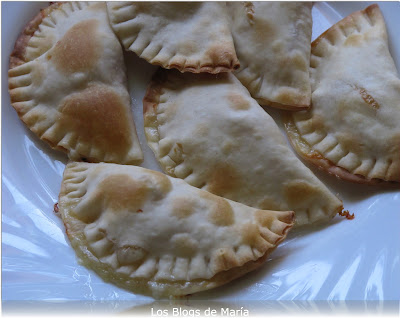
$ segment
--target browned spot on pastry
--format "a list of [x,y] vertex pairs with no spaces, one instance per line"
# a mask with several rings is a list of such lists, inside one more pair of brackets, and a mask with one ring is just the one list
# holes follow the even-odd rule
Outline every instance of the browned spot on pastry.
[[133,245],[126,245],[117,249],[117,259],[120,265],[124,266],[127,265],[134,265],[144,260],[148,253],[146,250],[139,246]]
[[256,221],[262,226],[270,229],[275,218],[273,214],[269,213],[265,213],[265,211],[261,210],[257,210],[255,214]]
[[270,248],[270,243],[266,242],[262,237],[260,233],[259,226],[255,224],[247,223],[242,225],[241,231],[243,244],[249,245],[250,247],[255,248],[260,251],[265,251],[269,246]]
[[300,181],[292,181],[284,185],[284,195],[289,205],[296,205],[309,201],[311,197],[313,197],[318,194],[318,189],[312,186],[308,183],[304,181],[298,180]]
[[214,197],[208,214],[208,218],[210,222],[217,226],[228,226],[234,223],[234,216],[232,208],[229,203],[225,199],[217,197]]
[[182,197],[177,197],[173,202],[172,215],[176,216],[177,218],[181,219],[191,216],[194,211],[194,202],[190,199]]
[[307,107],[310,103],[310,97],[305,95],[299,94],[291,88],[287,88],[283,87],[282,88],[281,87],[276,95],[275,100],[276,102],[284,105],[288,105],[289,108],[290,106],[291,105],[299,105],[299,107]]
[[315,114],[314,115],[312,118],[312,125],[315,130],[319,130],[324,129],[325,125],[325,123],[324,119],[321,115]]
[[217,195],[222,196],[226,195],[227,193],[235,191],[240,186],[241,180],[238,174],[237,170],[228,164],[220,164],[215,167],[209,179],[207,190]]
[[[299,52],[291,57],[288,62],[294,66],[295,66],[297,70],[301,70],[306,71],[309,65],[308,64],[308,63],[301,53]],[[304,90],[308,87],[307,83],[303,82],[297,84],[301,85]]]
[[244,2],[244,7],[248,21],[250,24],[254,24],[254,15],[255,11],[254,4],[251,2]]
[[209,132],[209,128],[208,128],[207,124],[197,124],[195,128],[195,135],[203,136],[207,136]]
[[256,245],[256,244],[260,237],[260,234],[258,226],[256,224],[246,223],[247,224],[243,224],[241,232],[242,234],[242,239],[244,244],[252,246]]
[[276,202],[277,201],[271,198],[272,197],[265,196],[257,205],[257,207],[263,210],[280,210],[280,204]]
[[162,173],[155,171],[149,170],[146,172],[154,178],[152,182],[152,195],[153,199],[158,200],[162,199],[167,193],[171,191],[172,187],[172,186],[171,182],[167,176]]
[[223,198],[213,195],[205,191],[201,191],[199,194],[199,197],[207,202],[207,205],[209,208],[208,218],[210,222],[217,226],[228,226],[234,223],[234,214],[231,206],[227,200]]
[[245,110],[249,109],[250,105],[249,101],[247,100],[242,96],[239,94],[233,93],[228,96],[228,99],[230,102],[229,106],[233,109],[236,110]]
[[211,262],[213,263],[214,270],[218,271],[222,271],[230,269],[239,265],[237,261],[236,256],[233,251],[230,250],[225,248],[221,248],[214,252],[212,258]]
[[380,107],[379,103],[369,94],[367,93],[366,89],[356,86],[358,85],[353,85],[353,88],[357,90],[364,101],[364,102],[370,106],[375,110],[378,110]]
[[[210,58],[213,64],[222,66],[224,65],[219,65],[227,60],[228,64],[230,60],[231,61],[236,60],[235,56],[228,50],[223,46],[213,46],[204,54]],[[227,66],[229,65],[225,65],[223,66]]]
[[99,148],[108,153],[115,153],[123,155],[129,150],[131,143],[130,126],[129,121],[131,118],[127,110],[128,107],[115,91],[111,88],[104,85],[91,85],[80,93],[76,93],[66,98],[60,108],[61,115],[60,120],[60,124],[65,131],[73,131],[78,135],[81,141]]
[[101,48],[101,42],[96,32],[98,21],[93,19],[78,23],[71,28],[67,32],[60,41],[58,41],[54,48],[51,61],[54,63],[58,70],[65,73],[70,73],[87,71],[93,68],[100,56]]
[[176,234],[172,237],[171,242],[173,246],[174,251],[177,253],[177,256],[184,257],[193,257],[196,252],[198,243],[186,233],[179,233],[181,234]]
[[124,211],[128,210],[134,212],[143,207],[144,204],[152,191],[154,190],[151,184],[146,180],[137,181],[126,175],[122,174],[117,174],[108,177],[99,184],[96,195],[96,200],[104,200],[105,205],[116,212]]
[[344,46],[361,46],[361,45],[363,42],[363,36],[359,34],[350,34],[346,39],[344,43]]
[[[257,43],[274,39],[276,31],[275,32],[275,27],[273,24],[266,21],[262,19],[257,19],[256,23],[255,23],[251,26],[254,28],[254,32],[252,34],[253,39],[254,43]],[[253,15],[253,19],[255,19],[254,17]],[[281,42],[283,41],[278,41]]]
[[236,144],[231,140],[225,140],[221,146],[221,149],[224,155],[229,155],[233,150]]
[[363,15],[367,15],[370,19],[372,15],[380,15],[379,5],[374,4],[361,11],[354,12],[343,19],[321,34],[320,36],[311,43],[312,51],[317,47],[319,43],[325,39],[328,39],[332,43],[336,42],[334,40],[337,32],[343,32],[338,30],[342,27],[346,28],[354,26],[355,22],[355,18],[357,18]]

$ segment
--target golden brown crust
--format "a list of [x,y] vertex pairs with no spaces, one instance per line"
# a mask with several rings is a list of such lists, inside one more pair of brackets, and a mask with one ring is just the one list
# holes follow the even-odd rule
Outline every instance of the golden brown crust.
[[[312,27],[311,10],[312,6],[308,3],[260,2],[251,3],[228,2],[227,7],[232,18],[231,29],[235,43],[235,47],[241,66],[235,75],[249,91],[253,98],[257,100],[260,105],[296,111],[310,108],[311,93],[309,73],[311,32]],[[296,35],[291,34],[291,29],[296,29]]]
[[340,21],[327,30],[325,31],[317,38],[311,43],[311,47],[314,48],[325,38],[329,40],[331,36],[335,36],[336,31],[342,32],[339,30],[343,27],[354,25],[354,18],[357,16],[365,15],[370,16],[375,16],[380,13],[379,7],[378,4],[373,4],[362,10],[358,11],[344,18]]
[[[148,88],[143,101],[145,134],[148,144],[155,154],[163,170],[171,176],[183,179],[192,185],[220,196],[258,208],[278,210],[294,210],[297,214],[298,225],[333,217],[342,207],[342,202],[325,188],[298,159],[287,146],[274,122],[270,122],[268,129],[260,128],[269,123],[270,117],[261,117],[266,114],[253,99],[253,103],[246,90],[232,74],[220,75],[216,80],[209,75],[194,75],[162,70],[155,74]],[[268,161],[275,157],[287,171],[285,176],[264,171]],[[249,132],[248,135],[257,135],[260,139],[273,140],[263,144],[262,150],[254,150],[260,147],[246,146],[258,141],[254,137],[246,138],[248,142],[241,140],[244,131]],[[262,176],[251,171],[248,158],[259,158],[260,165],[257,171],[263,171]],[[292,200],[294,190],[303,192],[304,196],[302,201]],[[197,118],[189,113],[194,114],[201,107],[207,118]],[[291,186],[287,183],[294,180],[307,180],[307,182],[295,184]],[[272,180],[278,180],[281,186],[277,187]],[[237,122],[231,119],[232,114],[236,114]],[[217,145],[212,139],[224,141]],[[284,194],[288,186],[288,199]],[[193,84],[200,79],[201,85]],[[236,130],[239,120],[241,128]],[[229,83],[233,86],[218,85]],[[218,108],[213,104],[218,100]],[[309,206],[316,206],[312,211]],[[229,78],[235,79],[231,84]],[[217,125],[210,125],[213,121]],[[244,173],[243,169],[249,171]]]
[[[9,91],[11,103],[21,119],[31,131],[53,148],[67,153],[71,159],[95,162],[101,161],[137,164],[143,159],[130,111],[130,103],[129,94],[126,88],[126,77],[123,62],[123,51],[117,39],[109,26],[105,3],[92,4],[76,2],[55,3],[40,11],[26,27],[17,40],[10,58],[9,81]],[[109,77],[114,78],[111,84]]]
[[105,85],[91,85],[86,89],[67,97],[60,106],[60,110],[59,125],[66,131],[71,131],[76,133],[84,141],[89,142],[99,147],[103,146],[110,151],[120,154],[124,157],[126,151],[130,148],[131,144],[130,135],[130,124],[126,116],[124,101],[120,97],[114,90]]
[[172,69],[174,68],[178,69],[182,73],[186,72],[197,73],[207,73],[216,74],[226,72],[230,72],[234,70],[237,70],[240,66],[239,61],[237,60],[236,59],[232,65],[228,67],[220,65],[214,66],[198,66],[200,67],[192,66],[188,66],[180,67],[182,66],[172,64],[168,66],[168,69]]
[[95,164],[72,162],[67,165],[64,175],[59,198],[59,209],[72,245],[83,264],[93,269],[104,279],[130,291],[161,297],[185,295],[220,286],[260,266],[266,258],[286,236],[294,222],[294,211],[277,211],[257,210],[192,187],[184,182],[147,169],[123,165]]
[[[274,243],[275,247],[269,249],[269,251],[261,257],[256,260],[247,262],[241,266],[237,266],[228,270],[223,271],[215,275],[211,278],[207,280],[199,279],[190,281],[189,285],[187,281],[176,281],[173,283],[169,282],[165,286],[166,290],[162,294],[169,294],[173,297],[177,298],[194,293],[211,289],[228,283],[248,273],[261,267],[269,256],[286,237],[288,232],[293,226],[296,213],[292,212],[281,221],[287,223],[287,224],[278,235],[280,235]],[[85,260],[89,260],[95,257],[86,247],[80,246],[75,234],[69,230],[69,225],[64,222],[66,233],[79,258]],[[157,298],[157,295],[151,293],[151,289],[147,283],[147,279],[140,279],[136,278],[135,289],[144,294],[151,295]],[[89,267],[96,271],[100,269],[105,272],[112,272],[110,265],[102,263],[98,264],[99,268],[93,267],[91,266],[91,262],[87,261],[84,263]],[[129,290],[132,286],[128,286],[124,280],[122,280],[116,276],[109,279],[115,284],[121,288]],[[174,292],[179,289],[180,291],[180,296],[174,295]]]
[[45,8],[40,10],[40,11],[26,26],[16,41],[13,52],[10,54],[9,69],[10,69],[28,62],[26,59],[26,48],[29,41],[34,34],[45,17],[49,16],[51,12],[59,8],[63,3],[61,2],[57,2]]
[[[366,184],[393,184],[400,181],[398,154],[398,126],[392,124],[387,118],[392,118],[398,109],[397,104],[399,89],[397,73],[386,70],[395,68],[387,47],[387,35],[383,17],[377,4],[374,4],[361,11],[354,12],[331,27],[312,42],[311,74],[313,106],[310,111],[286,116],[286,129],[293,146],[303,158],[330,174],[347,181]],[[368,79],[367,74],[374,74],[375,81]],[[371,56],[375,57],[372,63],[368,62]],[[386,71],[379,73],[385,66]],[[368,126],[362,127],[361,122]]]
[[[189,285],[187,281],[177,281],[168,285],[165,285],[163,295],[153,295],[151,289],[147,283],[147,280],[138,278],[135,283],[128,286],[124,280],[111,276],[108,282],[111,282],[119,287],[129,291],[133,288],[139,292],[146,295],[151,295],[155,298],[160,298],[168,294],[173,298],[181,298],[197,292],[204,291],[224,285],[248,273],[257,269],[262,266],[270,255],[277,247],[274,247],[266,254],[254,261],[250,261],[241,266],[235,267],[226,271],[223,271],[217,274],[209,280],[192,280]],[[70,240],[78,257],[84,260],[89,260],[94,257],[88,250],[79,246],[74,237],[68,229],[69,228],[65,222],[66,233]],[[105,272],[110,271],[110,265],[101,263],[98,267],[92,267],[90,262],[86,261],[84,265],[95,271],[101,270]],[[292,226],[288,226],[284,234],[277,244],[286,238],[287,232]],[[182,294],[180,295],[175,295],[171,294],[176,290],[180,290]]]
[[[230,72],[236,70],[240,68],[240,63],[237,57],[229,52],[224,51],[223,47],[220,48],[216,47],[217,48],[212,48],[207,52],[206,56],[209,56],[213,64],[209,65],[204,64],[202,65],[191,65],[186,62],[184,64],[180,63],[173,63],[166,65],[159,63],[154,63],[168,69],[172,69],[176,68],[182,73],[186,72],[197,73],[207,73],[216,74],[226,72]],[[225,61],[230,61],[230,65],[226,65]]]
[[297,152],[301,157],[317,166],[320,169],[325,171],[331,175],[337,178],[348,181],[361,184],[373,185],[380,184],[398,184],[391,181],[387,181],[375,178],[369,179],[361,175],[353,174],[345,169],[336,165],[332,162],[326,158],[322,156],[322,154],[311,148],[311,146],[303,139],[298,131],[290,114],[284,114],[283,117],[286,130],[288,134],[290,143]]
[[117,2],[108,2],[107,6],[111,25],[126,50],[132,51],[152,64],[161,66],[167,69],[175,68],[181,72],[202,73],[211,73],[230,72],[240,67],[240,63],[236,55],[230,30],[228,24],[228,17],[225,11],[225,4],[211,2],[199,3],[161,3],[127,2]]

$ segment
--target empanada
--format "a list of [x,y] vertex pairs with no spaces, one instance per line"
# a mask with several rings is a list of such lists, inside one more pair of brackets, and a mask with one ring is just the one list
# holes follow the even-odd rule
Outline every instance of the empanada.
[[310,108],[311,94],[309,72],[311,35],[312,29],[311,2],[304,3],[300,2],[284,2],[257,1],[253,2],[228,2],[227,4],[232,21],[232,32],[236,51],[241,67],[234,73],[260,104],[286,109],[295,110]]
[[362,183],[375,183],[380,180],[400,182],[400,80],[397,74],[395,65],[389,51],[385,22],[377,4],[372,5],[364,10],[356,12],[334,25],[312,43],[311,69],[312,97],[312,107],[309,111],[287,114],[286,129],[294,147],[301,156],[330,173],[346,180]]
[[139,56],[152,64],[161,66],[168,69],[175,68],[183,72],[192,72],[196,73],[203,72],[215,73],[231,71],[237,69],[240,65],[235,52],[232,36],[230,30],[224,2],[215,2],[108,2],[107,6],[112,27],[126,49],[134,52]]
[[11,102],[21,119],[32,131],[53,148],[67,152],[71,159],[78,160],[114,162],[124,164],[137,164],[144,160],[137,136],[130,107],[130,97],[128,92],[122,48],[109,24],[105,3],[66,2],[53,4],[44,10],[31,21],[18,39],[10,59],[9,86]]
[[329,220],[342,209],[342,202],[334,195],[306,168],[289,148],[283,134],[274,121],[257,103],[249,94],[245,87],[231,73],[221,74],[217,77],[206,74],[196,75],[160,70],[154,77],[144,99],[144,123],[147,140],[164,171],[174,177],[182,178],[190,184],[218,195],[256,208],[276,210],[295,210],[297,225]]
[[155,297],[184,295],[212,288],[228,282],[260,266],[266,259],[269,254],[285,237],[287,232],[293,225],[294,213],[259,210],[224,199],[193,187],[181,180],[169,177],[159,172],[149,170],[140,167],[102,163],[101,164],[79,163],[74,162],[67,165],[64,175],[59,200],[59,210],[66,227],[66,231],[72,245],[83,264],[92,269],[105,280],[128,290],[139,293],[150,294]]

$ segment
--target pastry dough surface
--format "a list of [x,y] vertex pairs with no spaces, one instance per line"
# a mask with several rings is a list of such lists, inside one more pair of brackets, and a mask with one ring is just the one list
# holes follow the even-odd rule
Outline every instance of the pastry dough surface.
[[217,77],[206,74],[196,75],[160,70],[153,78],[144,99],[144,126],[147,140],[162,168],[169,175],[183,179],[190,184],[218,195],[257,208],[277,210],[293,210],[296,214],[296,223],[300,225],[329,220],[342,209],[342,202],[325,187],[289,148],[283,134],[274,121],[257,103],[249,94],[245,87],[231,74],[221,74]]
[[227,2],[228,11],[232,21],[232,33],[236,50],[241,66],[235,73],[238,78],[256,100],[262,105],[267,105],[284,109],[297,110],[310,108],[311,92],[309,72],[312,25],[312,18],[311,13],[312,3],[292,2],[254,1],[256,2]]
[[126,49],[132,51],[152,64],[159,65],[166,69],[175,68],[183,72],[192,72],[197,73],[202,72],[215,73],[232,71],[240,66],[236,55],[224,2],[108,2],[107,6],[112,27]]
[[389,51],[385,22],[377,4],[372,5],[364,10],[356,12],[334,25],[313,42],[311,62],[312,94],[312,108],[308,111],[287,115],[286,122],[287,131],[293,145],[300,155],[332,174],[346,180],[362,183],[377,183],[381,181],[400,181],[400,82],[395,65]]
[[268,255],[286,236],[294,221],[294,213],[259,210],[219,197],[191,186],[181,180],[169,177],[161,173],[138,167],[103,163],[97,164],[72,162],[66,166],[59,198],[59,209],[72,245],[83,264],[97,272],[104,280],[134,292],[148,294],[157,297],[184,295],[212,288],[228,282],[262,265]]
[[17,41],[10,59],[9,82],[9,90],[12,104],[22,121],[38,136],[53,148],[66,152],[72,160],[102,161],[126,164],[139,164],[143,159],[132,116],[122,49],[108,22],[105,3],[67,2],[54,4],[45,9],[30,22]]

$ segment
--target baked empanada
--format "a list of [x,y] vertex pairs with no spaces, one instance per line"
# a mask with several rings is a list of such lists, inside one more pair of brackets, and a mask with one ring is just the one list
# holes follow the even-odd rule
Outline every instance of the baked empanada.
[[311,2],[304,3],[300,2],[284,2],[257,1],[253,2],[228,2],[227,4],[232,21],[232,33],[236,51],[241,67],[234,73],[256,100],[261,104],[285,109],[296,110],[309,108],[311,99],[311,93],[309,73],[311,36],[312,30]]
[[259,210],[224,199],[193,187],[181,180],[169,177],[159,172],[149,170],[140,167],[102,163],[101,164],[79,163],[69,163],[65,170],[59,200],[59,210],[66,227],[66,231],[72,245],[83,264],[92,269],[105,280],[128,290],[139,293],[150,294],[155,297],[184,295],[212,288],[228,282],[260,266],[266,259],[269,254],[286,236],[287,231],[292,227],[295,213]]
[[231,71],[240,67],[236,54],[225,8],[225,3],[220,2],[108,2],[107,6],[112,27],[126,49],[134,52],[139,56],[152,64],[159,65],[166,69],[175,68],[183,72],[192,72],[196,73],[203,72],[215,73]]
[[326,221],[342,210],[342,202],[325,187],[301,162],[289,148],[283,134],[274,121],[249,94],[245,87],[230,73],[221,74],[217,77],[206,74],[197,75],[160,70],[154,77],[144,99],[144,123],[147,140],[164,171],[174,177],[182,178],[190,184],[220,196],[257,208],[275,210],[293,210],[296,214],[296,223],[300,225],[320,221]]
[[124,164],[138,164],[144,159],[138,140],[130,107],[130,97],[128,92],[122,48],[109,24],[105,3],[66,2],[53,4],[44,10],[29,23],[17,41],[10,59],[9,82],[9,90],[12,104],[21,119],[32,131],[53,148],[67,152],[71,159],[78,160],[114,162]]
[[286,129],[293,146],[301,156],[330,173],[346,180],[362,183],[375,183],[380,180],[400,182],[400,80],[397,74],[395,65],[389,51],[385,22],[377,4],[372,5],[364,10],[356,12],[334,25],[312,43],[311,69],[312,99],[312,107],[309,111],[287,114]]

